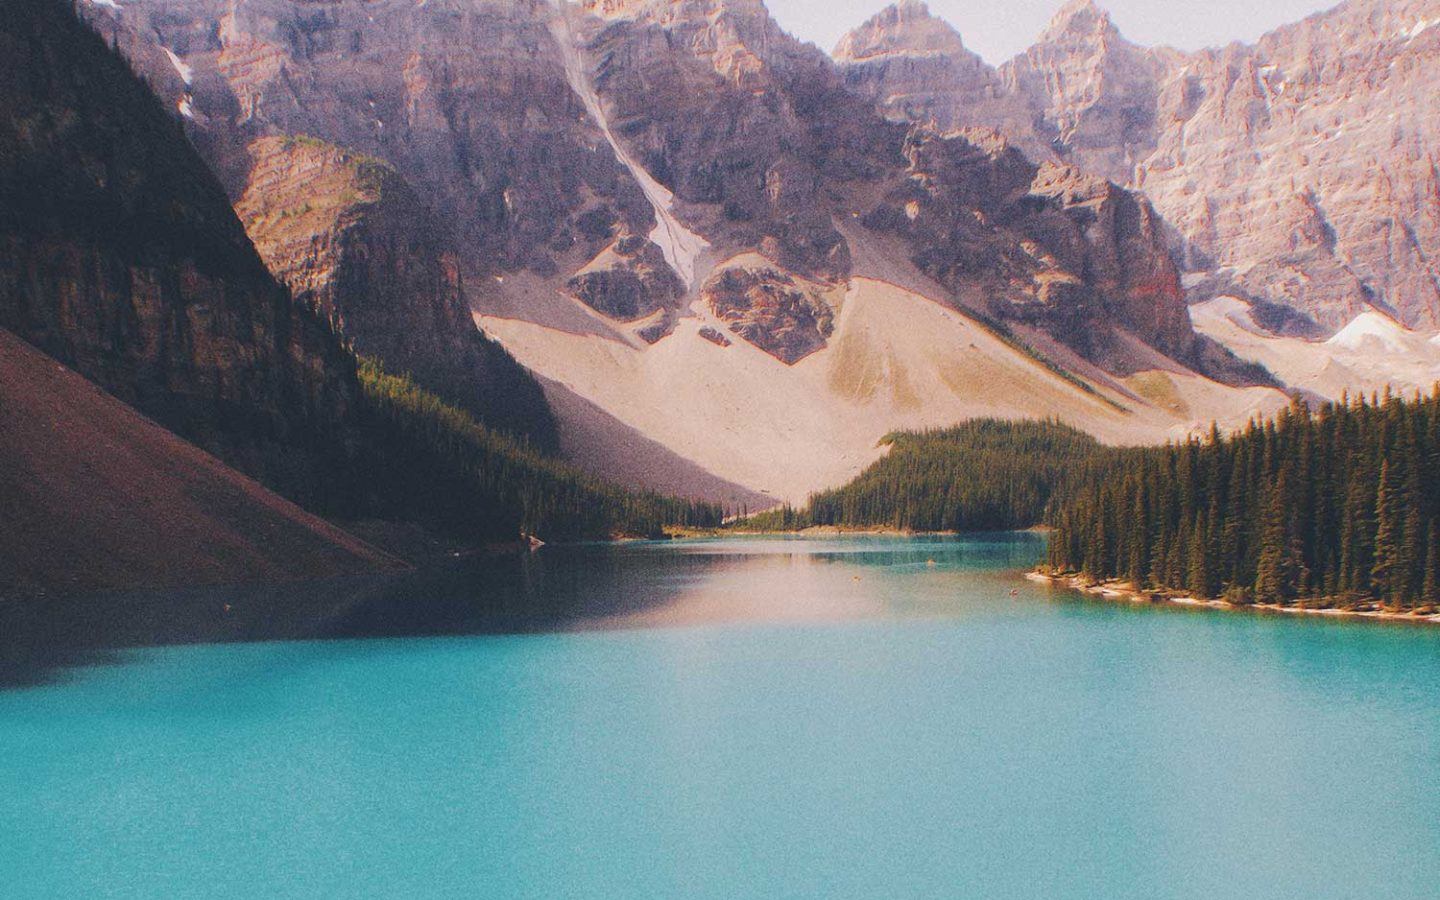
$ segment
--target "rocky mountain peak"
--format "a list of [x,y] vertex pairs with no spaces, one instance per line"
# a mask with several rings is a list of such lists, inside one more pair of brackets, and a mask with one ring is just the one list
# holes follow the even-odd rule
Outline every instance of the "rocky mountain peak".
[[1003,82],[997,70],[965,46],[959,33],[945,20],[933,15],[921,0],[904,0],[882,11],[842,38],[832,55],[849,90],[872,101],[891,121],[922,122],[941,132],[957,132],[981,126],[1003,134],[1034,160],[1045,161],[1054,155],[1047,141],[1037,136],[1032,124],[1035,115],[1025,100]]
[[1118,37],[1119,33],[1107,12],[1091,0],[1072,0],[1059,9],[1041,33],[1037,42],[1041,44],[1066,42],[1077,38]]
[[923,55],[945,54],[958,55],[969,54],[959,33],[946,21],[933,15],[923,0],[903,0],[885,9],[842,38],[831,55],[840,63],[868,60],[892,54]]
[[1154,147],[1154,108],[1159,79],[1157,63],[1145,50],[1123,38],[1107,12],[1088,0],[1075,0],[1061,9],[1042,33],[1036,44],[1000,68],[1008,89],[1020,96],[1034,111],[1040,139],[1054,147],[1062,157],[1108,179],[1123,183],[1130,181],[1136,163]]
[[727,81],[754,91],[771,88],[771,69],[788,65],[797,60],[825,59],[823,52],[795,40],[774,21],[762,0],[582,0],[578,7],[592,17],[589,22],[581,22],[578,30],[593,37],[597,18],[606,28],[655,29],[663,37],[664,49],[657,45],[650,51],[666,55],[678,49],[706,62]]

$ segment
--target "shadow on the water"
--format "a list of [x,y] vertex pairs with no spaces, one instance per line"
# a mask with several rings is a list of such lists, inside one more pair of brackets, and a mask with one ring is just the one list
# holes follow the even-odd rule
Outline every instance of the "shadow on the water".
[[667,544],[551,546],[536,554],[467,557],[406,572],[275,586],[217,587],[0,601],[0,688],[45,685],[71,668],[119,664],[122,650],[169,645],[330,639],[538,633],[627,627],[709,581],[723,568],[773,565],[787,556],[803,557],[808,563],[923,570],[936,561],[1001,569],[1032,565],[1038,554],[1034,535],[984,535],[965,538],[916,538],[897,548],[893,539],[870,543],[862,539],[733,539]]
[[711,558],[618,552],[606,547],[559,547],[536,554],[468,557],[405,572],[271,586],[222,587],[32,598],[0,602],[0,687],[35,686],[53,681],[69,668],[115,664],[121,650],[164,645],[330,639],[528,633],[584,629],[588,620],[633,613],[663,602],[719,563]]

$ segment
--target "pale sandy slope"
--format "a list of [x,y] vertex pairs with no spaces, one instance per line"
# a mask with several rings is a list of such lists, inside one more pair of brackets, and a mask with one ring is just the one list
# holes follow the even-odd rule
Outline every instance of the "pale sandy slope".
[[[1282,405],[1285,397],[1272,389],[1228,389],[1182,370],[1143,373],[1139,399],[1103,387],[1087,392],[954,310],[887,282],[859,277],[849,284],[828,347],[789,367],[732,334],[730,347],[721,347],[700,337],[701,311],[681,320],[674,334],[647,348],[589,329],[559,329],[504,314],[524,304],[525,298],[512,297],[476,315],[477,321],[531,369],[590,402],[626,426],[713,475],[778,499],[801,502],[813,491],[843,483],[883,453],[877,442],[891,430],[945,426],[975,417],[1059,418],[1112,443],[1161,442],[1208,426],[1213,418],[1229,426]],[[576,461],[610,475],[606,462],[624,454],[623,447],[571,451]]]
[[1224,344],[1242,358],[1263,364],[1291,387],[1302,388],[1334,400],[1345,391],[1369,393],[1389,386],[1402,390],[1429,390],[1440,378],[1440,338],[1411,331],[1377,310],[1363,312],[1327,341],[1314,341],[1268,334],[1254,322],[1247,302],[1231,297],[1221,297],[1190,307],[1191,318],[1197,330]]
[[[697,301],[673,333],[652,346],[637,339],[635,325],[609,321],[536,278],[501,279],[481,304],[476,321],[542,378],[561,423],[562,442],[570,459],[617,480],[739,505],[753,505],[746,491],[800,503],[814,490],[843,483],[880,455],[879,439],[892,430],[942,426],[977,417],[1056,417],[1116,443],[1160,441],[1202,427],[1217,418],[1229,425],[1284,402],[1278,392],[1229,390],[1168,364],[1124,383],[1095,388],[1112,402],[1061,377],[957,312],[925,298],[946,295],[905,263],[909,255],[847,222],[837,222],[851,246],[859,275],[845,291],[825,291],[832,306],[843,293],[835,332],[826,348],[789,367],[733,334],[728,348],[699,337],[700,328],[727,329]],[[620,162],[629,170],[656,213],[652,239],[693,296],[717,252],[676,218],[672,195],[631,156],[617,137],[586,72],[564,5],[550,25],[562,51],[569,83]],[[749,254],[720,263],[725,266],[764,264]]]

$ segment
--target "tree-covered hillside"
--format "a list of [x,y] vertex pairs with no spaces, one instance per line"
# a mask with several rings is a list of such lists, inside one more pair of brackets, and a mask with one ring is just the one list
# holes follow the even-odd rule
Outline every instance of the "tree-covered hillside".
[[360,367],[364,423],[358,487],[366,500],[362,513],[380,518],[413,521],[443,533],[481,540],[510,540],[522,532],[553,540],[599,539],[620,536],[659,536],[666,526],[719,527],[724,512],[717,506],[624,489],[541,454],[530,447],[483,426],[468,413],[416,386],[408,377],[386,373],[377,362],[365,360]]
[[1101,465],[1112,454],[1090,436],[1057,422],[1015,422],[985,419],[942,430],[895,433],[884,438],[891,451],[845,486],[813,495],[804,510],[782,509],[752,517],[744,523],[746,527],[790,529],[812,526],[879,527],[916,531],[976,531],[1027,528],[1041,523],[1053,495]]
[[1200,597],[1283,604],[1306,599],[1347,606],[1370,600],[1401,608],[1433,607],[1440,602],[1440,447],[1440,393],[1406,400],[1391,396],[1327,404],[1314,412],[1298,402],[1273,421],[1254,423],[1240,434],[1127,453],[1105,478],[1091,480],[1055,513],[1050,563],[1058,571],[1129,580],[1139,588],[1182,590]]

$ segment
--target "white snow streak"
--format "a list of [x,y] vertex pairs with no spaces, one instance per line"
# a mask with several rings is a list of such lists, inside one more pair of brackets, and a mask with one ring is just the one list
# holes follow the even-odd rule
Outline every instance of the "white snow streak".
[[569,21],[567,0],[557,0],[557,14],[551,21],[551,31],[561,49],[568,82],[600,129],[618,159],[631,173],[654,210],[657,223],[648,238],[661,249],[667,263],[690,289],[696,278],[698,258],[709,245],[704,238],[685,228],[673,213],[673,194],[651,176],[649,172],[625,150],[614,135],[600,100],[589,80]]
[[167,47],[162,48],[169,59],[176,72],[180,76],[187,87],[191,85],[193,80],[193,68],[185,63],[180,57]]
[[1408,39],[1413,40],[1422,33],[1435,26],[1440,24],[1440,19],[1432,19],[1430,20],[1418,20],[1405,34]]

